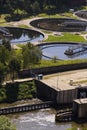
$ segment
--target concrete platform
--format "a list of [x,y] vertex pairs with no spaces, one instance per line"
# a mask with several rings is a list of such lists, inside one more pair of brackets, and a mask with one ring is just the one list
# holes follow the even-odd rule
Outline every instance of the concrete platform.
[[55,89],[60,91],[61,90],[69,90],[74,89],[80,86],[81,87],[87,86],[87,69],[83,69],[81,70],[77,70],[65,72],[58,73],[50,75],[44,76],[43,75],[43,79],[42,82]]

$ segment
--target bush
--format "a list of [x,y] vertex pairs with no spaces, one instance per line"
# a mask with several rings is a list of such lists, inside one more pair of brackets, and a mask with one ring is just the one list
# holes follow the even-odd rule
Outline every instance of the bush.
[[29,96],[30,94],[30,90],[28,85],[24,83],[19,85],[18,97],[17,98],[18,100],[30,98]]
[[25,99],[30,99],[34,97],[36,97],[36,89],[33,83],[34,82],[25,82],[27,83],[20,84],[19,87],[18,96],[18,100]]
[[27,99],[37,98],[36,97],[37,93],[36,88],[34,82],[30,81],[32,82],[20,83],[15,82],[17,83],[9,83],[5,86],[7,87],[1,87],[0,90],[0,102],[14,102],[18,100]]
[[10,122],[9,118],[8,118],[4,116],[0,116],[0,130],[16,130],[15,126]]
[[0,102],[7,100],[6,99],[6,92],[5,88],[0,88]]

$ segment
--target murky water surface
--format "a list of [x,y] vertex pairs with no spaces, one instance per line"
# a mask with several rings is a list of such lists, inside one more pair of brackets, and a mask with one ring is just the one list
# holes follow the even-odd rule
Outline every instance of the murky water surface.
[[56,111],[53,109],[41,109],[43,110],[34,111],[25,113],[10,115],[11,118],[15,125],[16,125],[17,129],[18,130],[67,130],[69,128],[73,127],[80,128],[80,130],[82,130],[82,128],[87,128],[87,124],[77,124],[73,122],[61,123],[56,123],[55,120],[55,115]]
[[[10,40],[11,44],[17,44],[22,43],[33,42],[37,42],[41,40],[43,40],[44,37],[43,34],[42,34],[39,32],[33,30],[20,28],[10,27],[8,27],[8,30],[11,36],[9,37],[8,35],[7,39]],[[2,40],[2,36],[0,39],[1,40]]]

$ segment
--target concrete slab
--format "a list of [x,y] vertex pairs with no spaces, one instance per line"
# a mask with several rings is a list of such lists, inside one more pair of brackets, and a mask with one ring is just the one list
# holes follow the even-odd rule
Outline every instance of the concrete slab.
[[65,90],[74,89],[80,86],[81,87],[87,86],[87,69],[81,69],[83,70],[79,70],[64,72],[58,73],[50,75],[44,76],[42,77],[44,77],[42,81],[42,82],[55,89],[60,90]]

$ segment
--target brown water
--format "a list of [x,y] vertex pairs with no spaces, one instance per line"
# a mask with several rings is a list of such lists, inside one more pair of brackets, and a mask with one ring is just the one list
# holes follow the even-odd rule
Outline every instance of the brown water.
[[41,109],[43,110],[34,111],[25,113],[10,115],[11,118],[14,124],[16,125],[17,129],[18,130],[67,130],[67,129],[72,127],[81,128],[78,130],[82,130],[82,128],[87,128],[87,124],[77,124],[73,122],[61,123],[56,123],[55,120],[55,115],[56,111],[53,109]]

